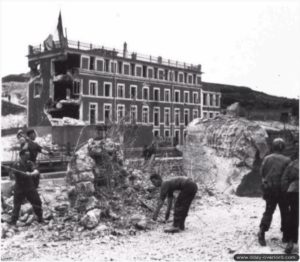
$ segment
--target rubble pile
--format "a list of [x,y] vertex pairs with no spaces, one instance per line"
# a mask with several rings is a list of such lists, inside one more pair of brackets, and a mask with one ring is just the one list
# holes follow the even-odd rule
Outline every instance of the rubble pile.
[[1,127],[2,129],[6,129],[20,127],[20,128],[24,127],[27,123],[27,114],[25,113],[21,113],[16,115],[15,114],[11,114],[4,116],[1,117]]
[[203,190],[209,191],[213,189],[218,191],[228,193],[235,193],[238,195],[255,195],[260,194],[260,179],[258,170],[262,159],[267,154],[268,150],[267,138],[268,136],[265,130],[257,124],[245,119],[222,115],[218,116],[213,119],[196,119],[188,126],[187,130],[186,143],[183,150],[183,155],[184,169],[186,173],[198,182]]
[[4,200],[5,204],[2,210],[2,238],[10,237],[20,232],[24,232],[30,235],[34,232],[35,238],[47,239],[51,241],[57,241],[73,239],[104,237],[112,237],[130,234],[136,234],[137,230],[143,230],[152,229],[157,226],[151,219],[158,192],[143,171],[131,168],[126,165],[120,144],[114,142],[110,139],[102,140],[91,140],[76,152],[68,167],[65,185],[57,185],[51,184],[40,187],[39,192],[43,205],[45,225],[38,225],[30,203],[23,204],[20,216],[16,226],[9,226],[13,205],[13,196]]
[[[91,229],[96,227],[103,219],[110,219],[118,227],[125,228],[129,228],[133,225],[137,228],[147,228],[145,217],[145,213],[152,211],[152,207],[153,203],[146,203],[145,197],[149,199],[153,199],[153,192],[155,191],[149,180],[143,177],[143,172],[139,170],[130,168],[124,163],[124,155],[120,143],[115,143],[112,139],[98,140],[90,139],[87,144],[81,147],[76,153],[74,157],[69,164],[67,173],[68,195],[71,207],[75,209],[80,215],[80,223],[84,228]],[[132,214],[140,214],[138,218],[131,219]]]
[[57,118],[48,117],[49,121],[50,121],[52,126],[65,126],[69,125],[74,126],[84,126],[85,124],[85,122],[78,119],[73,118],[69,117]]

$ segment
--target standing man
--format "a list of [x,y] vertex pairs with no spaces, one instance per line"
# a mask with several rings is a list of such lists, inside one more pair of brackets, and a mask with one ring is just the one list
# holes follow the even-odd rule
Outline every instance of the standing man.
[[[37,157],[39,153],[46,154],[47,154],[50,156],[54,154],[49,150],[47,150],[45,149],[36,142],[35,141],[36,137],[36,133],[34,129],[29,129],[27,132],[27,136],[28,138],[27,143],[27,147],[30,154],[29,160],[36,164]],[[40,179],[40,174],[39,174],[33,178],[36,188],[38,188]]]
[[153,220],[157,220],[160,210],[162,207],[165,199],[168,197],[168,203],[167,210],[165,216],[166,222],[169,218],[173,200],[173,191],[179,190],[180,192],[176,200],[174,211],[174,215],[173,226],[170,228],[165,230],[165,232],[172,233],[176,233],[180,231],[185,229],[185,220],[188,214],[189,208],[191,203],[195,196],[198,189],[196,184],[190,179],[186,177],[175,177],[167,181],[163,181],[160,175],[155,173],[150,176],[150,179],[154,186],[160,187],[160,196],[157,205],[156,209],[153,216]]
[[287,236],[288,243],[286,247],[285,252],[288,254],[292,252],[294,243],[298,242],[299,218],[299,157],[297,152],[297,158],[289,164],[284,173],[281,180],[282,189],[283,193],[286,193],[288,207],[289,209]]
[[39,174],[39,172],[36,168],[33,162],[29,161],[30,154],[28,150],[24,149],[19,152],[20,159],[13,167],[13,173],[15,177],[14,200],[13,199],[14,206],[13,208],[11,224],[16,224],[19,217],[19,214],[22,203],[25,198],[30,202],[37,217],[39,223],[43,223],[42,208],[42,203],[39,195],[34,184],[33,177]]
[[285,147],[285,143],[283,139],[277,138],[272,141],[273,153],[265,157],[262,163],[260,171],[262,178],[263,197],[266,202],[266,208],[260,223],[260,229],[258,235],[258,241],[261,246],[266,246],[265,236],[265,232],[268,231],[271,224],[273,214],[275,210],[278,204],[280,210],[281,216],[281,231],[283,232],[283,236],[282,241],[286,242],[287,225],[288,213],[288,209],[287,202],[285,196],[281,191],[281,178],[284,171],[287,166],[290,162],[290,158],[284,156],[282,153]]

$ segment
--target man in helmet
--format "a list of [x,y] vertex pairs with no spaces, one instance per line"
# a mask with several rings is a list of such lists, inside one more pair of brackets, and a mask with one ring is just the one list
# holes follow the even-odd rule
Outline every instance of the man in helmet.
[[286,242],[287,225],[288,213],[288,207],[287,202],[285,196],[281,191],[281,178],[285,169],[290,162],[290,158],[286,157],[282,153],[285,147],[285,143],[283,139],[279,138],[275,138],[272,143],[273,153],[265,157],[262,163],[260,171],[262,177],[262,181],[263,197],[266,202],[266,208],[260,223],[260,229],[258,235],[258,240],[261,246],[266,246],[265,236],[265,232],[268,231],[272,220],[272,217],[277,205],[278,205],[280,210],[281,216],[281,230],[283,233],[283,237],[282,241]]

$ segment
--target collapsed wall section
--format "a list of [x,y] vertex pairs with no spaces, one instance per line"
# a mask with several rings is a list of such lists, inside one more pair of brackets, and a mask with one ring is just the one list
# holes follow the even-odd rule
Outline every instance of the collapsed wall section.
[[187,130],[186,143],[183,149],[183,159],[184,169],[187,174],[206,188],[213,188],[220,192],[229,193],[235,193],[242,196],[243,195],[252,196],[260,194],[260,186],[261,180],[259,176],[259,167],[263,158],[269,152],[267,141],[268,136],[265,130],[257,124],[242,118],[237,118],[225,116],[219,116],[212,119],[196,119],[188,126]]

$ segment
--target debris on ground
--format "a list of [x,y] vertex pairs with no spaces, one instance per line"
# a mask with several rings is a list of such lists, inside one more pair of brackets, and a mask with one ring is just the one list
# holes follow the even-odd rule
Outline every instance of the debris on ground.
[[80,239],[84,237],[94,238],[101,230],[101,235],[132,235],[137,230],[149,230],[157,225],[150,221],[156,200],[158,190],[152,186],[147,174],[140,170],[130,168],[125,164],[123,152],[119,143],[115,143],[112,139],[98,140],[90,139],[87,144],[81,147],[75,154],[68,166],[65,185],[55,185],[51,183],[40,188],[39,192],[43,206],[43,216],[45,223],[41,231],[30,204],[25,202],[22,206],[19,219],[15,227],[8,225],[13,207],[13,196],[4,199],[8,207],[2,214],[2,221],[3,225],[2,238],[8,238],[17,232],[22,231],[32,232],[36,230],[35,238],[41,238],[51,241],[59,241],[67,239]]

